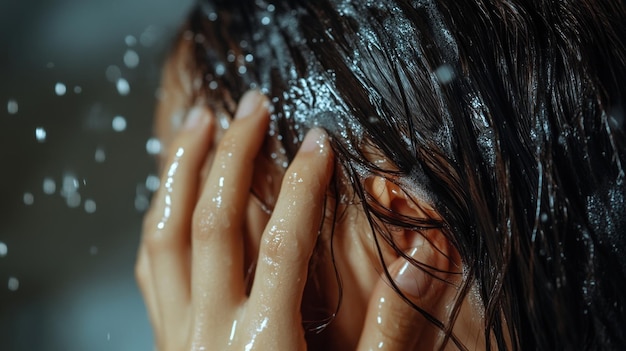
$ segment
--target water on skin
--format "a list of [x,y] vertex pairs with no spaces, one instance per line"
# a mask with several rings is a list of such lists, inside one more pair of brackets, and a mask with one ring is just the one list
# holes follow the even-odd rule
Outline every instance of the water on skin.
[[165,228],[171,214],[172,200],[172,196],[174,184],[174,178],[177,172],[180,160],[185,152],[183,148],[179,148],[175,154],[174,159],[170,165],[167,171],[167,177],[165,182],[164,187],[166,193],[164,197],[164,203],[165,203],[162,216],[160,222],[157,224],[157,228],[161,230]]

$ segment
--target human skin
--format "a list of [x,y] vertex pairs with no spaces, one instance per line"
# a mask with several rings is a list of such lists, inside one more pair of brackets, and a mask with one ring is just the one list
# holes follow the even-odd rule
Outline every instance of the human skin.
[[[156,131],[168,151],[162,156],[162,188],[156,193],[146,219],[136,267],[136,275],[150,316],[158,350],[249,350],[304,350],[307,346],[301,325],[308,301],[304,299],[307,274],[315,274],[330,286],[325,297],[330,302],[338,298],[330,259],[321,259],[316,272],[309,272],[309,260],[320,243],[323,248],[328,240],[327,230],[318,235],[333,170],[333,157],[324,132],[315,129],[308,134],[298,154],[285,173],[276,205],[271,215],[266,215],[251,201],[249,192],[255,167],[259,168],[258,155],[269,123],[267,99],[257,92],[249,92],[242,99],[230,127],[219,140],[215,134],[215,117],[201,100],[190,106],[192,90],[185,43],[179,45],[165,67],[162,86],[162,97],[157,108]],[[325,340],[309,339],[309,348],[380,350],[439,349],[444,334],[401,298],[384,275],[370,229],[359,206],[349,205],[335,226],[334,253],[343,284],[344,297],[338,314],[325,333]],[[395,283],[411,301],[439,320],[446,321],[459,281],[460,274],[440,274],[438,280],[416,268],[382,243],[383,258]],[[411,258],[444,272],[461,272],[458,256],[438,230],[417,233],[396,229],[394,239]],[[378,202],[401,214],[415,215],[430,207],[426,203],[415,206],[393,183],[374,176],[365,183]],[[469,348],[479,348],[485,343],[480,329],[481,321],[471,303],[464,303],[452,332]],[[245,272],[250,261],[257,262],[252,288],[248,296]],[[184,127],[172,125],[171,118],[185,110]],[[449,342],[446,348],[455,349]]]

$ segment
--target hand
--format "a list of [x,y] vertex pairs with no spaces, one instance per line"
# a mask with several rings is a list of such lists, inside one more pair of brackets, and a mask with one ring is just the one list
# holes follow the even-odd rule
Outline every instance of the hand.
[[250,295],[246,296],[244,280],[243,239],[242,234],[252,175],[252,165],[265,136],[269,121],[265,98],[257,92],[249,92],[242,100],[235,118],[218,147],[206,182],[200,185],[198,177],[212,137],[212,122],[208,111],[196,108],[189,116],[186,125],[173,142],[162,180],[162,187],[155,195],[151,208],[145,219],[143,236],[136,268],[138,281],[145,299],[159,350],[302,350],[306,348],[300,313],[301,298],[306,280],[308,264],[317,237],[327,185],[332,174],[332,156],[321,131],[314,130],[307,135],[299,152],[286,174],[277,203],[261,240],[255,277]]
[[[199,175],[212,141],[214,123],[208,110],[196,107],[190,113],[183,128],[172,142],[159,189],[145,218],[144,230],[136,267],[136,276],[147,306],[158,350],[306,350],[300,310],[309,261],[317,239],[319,225],[323,215],[325,194],[332,174],[332,153],[321,130],[313,130],[307,135],[300,150],[286,173],[277,203],[261,238],[255,275],[250,294],[246,294],[243,234],[254,160],[262,144],[269,122],[265,98],[257,92],[249,92],[242,99],[234,120],[218,146],[206,182]],[[408,306],[382,279],[373,295],[358,350],[407,350],[406,345],[413,345],[420,329],[428,328],[421,315]]]

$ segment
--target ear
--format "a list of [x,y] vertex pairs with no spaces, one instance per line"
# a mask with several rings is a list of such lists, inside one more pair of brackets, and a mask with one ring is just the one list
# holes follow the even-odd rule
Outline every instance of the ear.
[[[380,176],[373,176],[365,180],[366,189],[378,206],[389,210],[398,216],[398,220],[402,221],[402,217],[420,220],[431,220],[441,221],[441,218],[437,212],[427,200],[415,195],[411,194],[406,190],[402,189],[394,180]],[[449,264],[439,260],[449,261],[458,262],[456,251],[452,247],[448,240],[439,228],[419,230],[415,230],[398,226],[387,226],[392,233],[393,239],[398,248],[409,255],[415,248],[423,246],[426,241],[439,254],[433,255],[437,262],[431,262],[433,267],[443,268]]]

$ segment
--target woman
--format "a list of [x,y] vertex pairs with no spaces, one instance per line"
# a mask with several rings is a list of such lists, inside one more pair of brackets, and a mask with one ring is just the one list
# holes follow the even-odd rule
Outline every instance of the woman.
[[[625,349],[626,288],[623,113],[626,52],[625,5],[620,1],[525,1],[503,0],[450,1],[230,1],[201,1],[193,11],[165,68],[156,131],[169,147],[161,188],[147,217],[136,270],[160,349],[382,349],[394,350],[461,349]],[[180,129],[181,111],[190,111]]]

